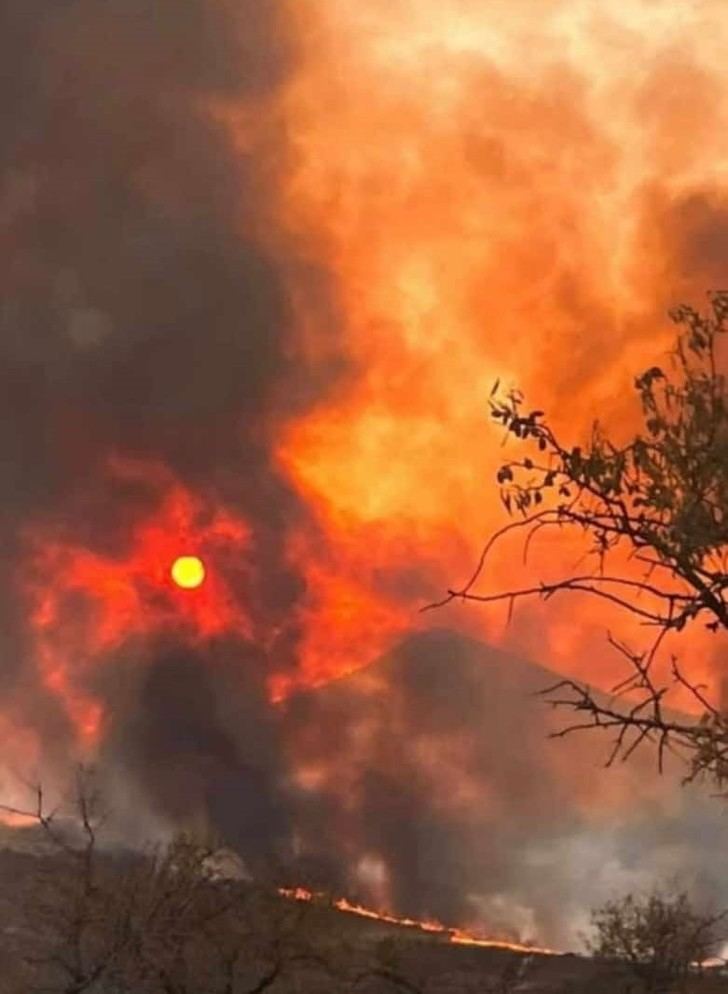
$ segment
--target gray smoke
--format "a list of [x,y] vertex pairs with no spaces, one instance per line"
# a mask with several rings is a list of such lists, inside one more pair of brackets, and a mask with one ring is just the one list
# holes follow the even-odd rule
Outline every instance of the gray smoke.
[[[114,722],[105,741],[102,757],[110,767],[120,766],[146,794],[147,806],[169,824],[215,830],[227,844],[243,855],[250,872],[269,877],[279,863],[288,859],[293,821],[277,713],[269,704],[265,692],[266,657],[252,646],[236,641],[221,640],[196,649],[172,641],[154,646],[146,665],[128,667],[127,700],[119,700],[118,721]],[[116,678],[125,669],[123,660],[115,668]],[[204,826],[194,819],[205,816]]]
[[[11,0],[0,5],[0,56],[5,70],[0,102],[0,215],[5,260],[0,275],[0,531],[4,689],[12,708],[46,730],[51,753],[64,739],[65,717],[23,664],[22,604],[17,601],[18,527],[39,515],[52,517],[67,539],[106,554],[122,553],[134,523],[150,513],[164,495],[156,485],[109,483],[100,472],[109,454],[159,461],[197,492],[242,513],[253,525],[252,555],[259,567],[254,609],[268,626],[279,630],[277,666],[290,665],[296,638],[289,618],[302,584],[285,564],[282,549],[286,527],[302,510],[270,462],[269,441],[274,408],[280,420],[283,385],[289,406],[306,403],[314,383],[293,362],[290,310],[281,265],[262,248],[258,234],[272,225],[273,205],[288,159],[285,137],[275,114],[275,100],[296,62],[281,3],[158,0]],[[246,155],[236,149],[233,134],[214,109],[230,104],[246,113],[252,138]],[[311,273],[322,315],[327,307],[325,280]]]
[[336,882],[365,902],[376,900],[377,886],[356,868],[377,859],[387,868],[389,905],[400,914],[481,925],[512,936],[573,948],[588,920],[588,908],[629,891],[647,889],[674,879],[705,900],[728,904],[728,887],[715,872],[715,862],[728,841],[728,822],[722,804],[699,789],[681,787],[682,768],[676,764],[658,778],[654,753],[637,753],[629,763],[604,770],[611,742],[606,736],[583,734],[563,740],[548,739],[549,733],[563,727],[566,716],[546,708],[533,694],[557,680],[553,673],[449,632],[433,632],[410,639],[369,671],[288,702],[288,728],[300,764],[321,764],[324,774],[308,802],[315,808],[323,792],[328,816],[324,832],[318,821],[309,836],[312,845],[328,853]]

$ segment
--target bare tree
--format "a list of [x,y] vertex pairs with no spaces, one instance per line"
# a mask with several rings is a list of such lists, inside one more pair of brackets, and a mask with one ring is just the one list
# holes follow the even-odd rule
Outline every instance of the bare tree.
[[26,810],[0,805],[5,811],[35,819],[51,844],[51,856],[38,861],[38,868],[25,895],[28,920],[36,938],[35,947],[27,955],[27,960],[41,971],[48,989],[64,994],[82,994],[93,989],[116,970],[130,942],[127,902],[117,893],[112,901],[102,879],[98,853],[98,833],[105,820],[92,772],[80,767],[75,775],[71,805],[72,819],[63,818],[59,809],[47,810],[42,787],[35,788],[35,808]]
[[331,972],[328,950],[319,931],[307,928],[312,905],[285,899],[273,888],[218,876],[218,847],[180,833],[169,844],[134,853],[100,846],[105,817],[93,772],[81,768],[76,775],[70,809],[47,810],[42,788],[37,787],[35,807],[26,810],[0,805],[4,810],[34,818],[50,843],[47,856],[39,858],[26,887],[25,912],[31,946],[23,951],[26,962],[32,967],[38,987],[51,994],[131,994],[260,994],[282,984],[295,972],[317,969],[324,976]]
[[716,948],[718,937],[717,927],[726,914],[713,915],[696,910],[685,893],[669,895],[656,892],[643,897],[629,895],[618,901],[611,901],[592,912],[593,937],[589,945],[593,955],[625,963],[640,982],[646,994],[668,994],[686,990],[689,979]]
[[[635,380],[643,416],[642,430],[625,444],[614,443],[596,423],[587,446],[566,446],[540,410],[526,410],[523,396],[515,390],[503,394],[497,382],[490,398],[492,418],[530,451],[504,464],[498,473],[502,502],[514,519],[490,538],[470,579],[461,589],[451,589],[435,607],[455,600],[514,604],[523,599],[576,592],[613,604],[638,620],[650,634],[645,647],[633,647],[610,635],[609,641],[629,663],[629,674],[608,699],[580,683],[567,679],[544,691],[550,703],[575,710],[578,720],[558,734],[594,727],[612,729],[616,735],[610,762],[649,740],[657,745],[660,766],[667,747],[679,752],[689,761],[689,779],[704,773],[722,787],[728,779],[728,718],[675,658],[671,657],[670,676],[659,681],[653,664],[668,635],[698,624],[717,634],[728,631],[728,395],[718,356],[728,317],[728,291],[709,294],[710,310],[704,315],[685,305],[670,312],[679,330],[668,370],[653,366]],[[524,536],[524,558],[538,535],[550,530],[579,532],[588,542],[587,568],[579,573],[510,590],[483,592],[479,586],[494,546],[516,532]],[[666,710],[665,696],[677,685],[689,691],[702,713],[696,721],[684,719]]]

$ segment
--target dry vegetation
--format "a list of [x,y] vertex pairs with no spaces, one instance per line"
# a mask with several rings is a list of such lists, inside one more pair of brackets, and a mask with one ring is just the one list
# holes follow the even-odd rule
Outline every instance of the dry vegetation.
[[[102,846],[103,823],[94,798],[85,793],[87,782],[80,781],[76,820],[44,815],[40,792],[37,828],[8,831],[5,837],[18,845],[0,851],[0,988],[2,994],[332,994],[608,994],[637,994],[640,990],[625,967],[612,960],[571,956],[526,955],[503,950],[452,945],[430,934],[341,913],[325,900],[299,902],[282,897],[275,889],[220,875],[220,854],[190,838],[180,835],[167,846],[141,853],[112,851]],[[691,977],[685,990],[714,994],[728,990],[725,980]]]

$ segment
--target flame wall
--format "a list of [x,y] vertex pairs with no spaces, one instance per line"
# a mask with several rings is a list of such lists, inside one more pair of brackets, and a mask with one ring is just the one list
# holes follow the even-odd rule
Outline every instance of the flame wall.
[[[478,863],[486,920],[514,906],[515,875],[492,876],[517,855],[506,782],[536,798],[520,807],[521,828],[547,811],[539,782],[587,821],[622,795],[584,793],[567,759],[551,762],[529,747],[528,774],[501,781],[456,723],[436,733],[417,724],[432,703],[406,677],[380,678],[379,691],[403,718],[377,732],[357,691],[345,705],[310,704],[307,690],[366,667],[413,629],[431,624],[417,609],[469,572],[483,538],[503,521],[493,475],[504,453],[486,414],[492,381],[516,382],[576,441],[597,414],[619,433],[635,422],[631,376],[660,356],[670,338],[665,309],[723,285],[728,232],[724,150],[727,19],[720,0],[686,5],[630,0],[608,6],[589,0],[532,2],[253,0],[108,0],[12,0],[0,10],[0,49],[7,78],[0,97],[0,405],[4,765],[7,771],[63,768],[72,756],[101,756],[118,774],[120,796],[174,822],[204,810],[253,859],[271,856],[266,838],[300,848],[322,824],[342,828],[333,873],[343,887],[357,865],[373,899],[415,912],[466,914],[439,876],[407,866],[398,833],[412,818],[428,821],[432,863],[449,866],[450,886],[470,871],[444,854],[475,850],[483,804],[498,834],[497,859]],[[552,604],[525,607],[507,630],[500,613],[452,610],[433,620],[529,654],[543,664],[608,686],[620,670],[602,642],[611,617],[592,604]],[[176,554],[204,554],[210,579],[195,599],[171,586],[167,571]],[[373,740],[391,734],[420,786],[398,800]],[[530,575],[569,568],[583,550],[551,542],[534,555]],[[506,587],[526,575],[516,548],[494,558],[487,582]],[[440,819],[435,782],[456,784],[460,815]],[[717,649],[687,645],[712,681]],[[338,734],[347,745],[333,767],[329,751]],[[435,739],[450,757],[444,768],[432,756]],[[536,907],[533,879],[517,900]]]

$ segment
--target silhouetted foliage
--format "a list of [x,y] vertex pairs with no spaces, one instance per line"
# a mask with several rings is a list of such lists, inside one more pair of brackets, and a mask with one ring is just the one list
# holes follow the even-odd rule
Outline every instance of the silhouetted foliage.
[[594,955],[626,963],[647,994],[669,994],[686,989],[689,980],[714,951],[718,941],[717,927],[725,915],[710,915],[696,910],[685,893],[670,895],[653,893],[643,897],[628,895],[619,901],[611,901],[592,913],[593,938],[589,946]]
[[[66,810],[47,812],[42,789],[37,787],[35,808],[26,811],[2,806],[6,811],[34,818],[50,843],[46,855],[36,860],[35,873],[19,887],[25,895],[24,957],[39,988],[51,994],[80,994],[103,991],[124,994],[260,994],[272,987],[282,991],[294,969],[300,977],[310,967],[327,976],[335,967],[320,933],[306,928],[312,905],[282,898],[274,889],[220,874],[221,849],[181,833],[165,845],[134,852],[99,845],[106,818],[92,772],[79,769],[70,806]],[[26,978],[18,990],[27,990]]]
[[[619,699],[606,702],[585,685],[566,679],[545,692],[551,703],[571,708],[584,718],[559,734],[590,727],[612,728],[617,733],[611,759],[627,755],[645,740],[657,743],[661,764],[665,747],[681,751],[690,763],[690,778],[705,773],[722,787],[728,779],[728,718],[672,658],[671,679],[659,684],[652,665],[666,635],[700,623],[714,633],[728,630],[728,399],[725,377],[720,370],[718,352],[728,316],[728,291],[710,294],[710,310],[705,316],[688,306],[677,307],[670,315],[679,330],[669,369],[653,366],[634,380],[643,416],[641,430],[623,445],[610,439],[597,422],[587,445],[568,446],[561,441],[541,409],[527,410],[520,391],[501,392],[497,383],[490,398],[492,417],[510,436],[526,444],[532,452],[502,465],[497,476],[505,509],[515,518],[488,541],[473,576],[463,588],[450,590],[438,606],[456,599],[486,603],[507,601],[511,608],[520,599],[536,596],[546,599],[563,592],[581,592],[626,610],[654,633],[646,648],[634,648],[609,635],[610,642],[630,663],[630,676],[613,690]],[[525,551],[544,529],[575,530],[586,536],[591,554],[589,569],[554,581],[493,593],[475,590],[493,546],[511,532],[525,531]],[[679,720],[665,711],[664,697],[677,684],[690,691],[702,711],[699,721]],[[627,569],[617,552],[627,552],[631,567]]]

